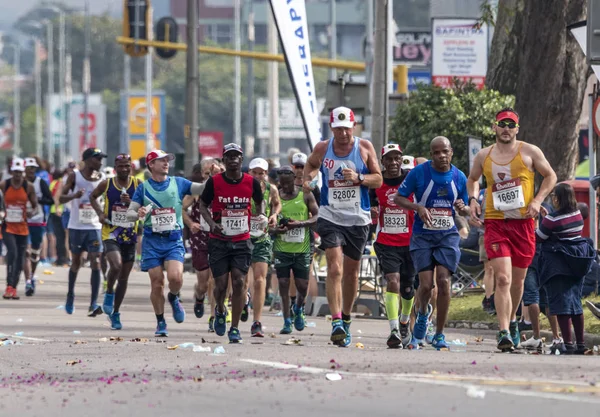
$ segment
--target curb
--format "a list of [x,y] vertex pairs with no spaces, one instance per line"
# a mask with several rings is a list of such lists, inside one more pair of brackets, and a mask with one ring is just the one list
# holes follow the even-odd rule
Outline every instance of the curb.
[[[460,320],[455,320],[453,321],[448,321],[446,325],[447,328],[463,329],[486,330],[499,330],[498,322],[476,322]],[[589,333],[585,333],[584,336],[586,346],[591,348],[592,347],[600,344],[600,335],[596,334]],[[552,339],[552,333],[548,331],[542,330],[540,332],[540,336],[545,338],[548,341]],[[528,329],[527,332],[531,332]]]

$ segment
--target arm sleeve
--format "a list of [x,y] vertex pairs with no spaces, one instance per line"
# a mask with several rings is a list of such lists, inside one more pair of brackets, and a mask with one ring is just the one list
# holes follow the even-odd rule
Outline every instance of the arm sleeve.
[[370,203],[371,207],[377,207],[379,206],[379,202],[377,197],[376,190],[374,189],[369,189],[369,195]]
[[140,207],[143,205],[143,198],[144,192],[143,187],[144,187],[143,183],[140,183],[136,189],[133,196],[132,201],[133,202],[137,203]]
[[402,183],[398,189],[398,194],[403,197],[408,198],[415,192],[417,172],[417,167],[416,169],[411,170]]
[[130,221],[136,221],[139,219],[138,210],[141,206],[139,203],[132,201],[129,206],[127,213],[127,219]]
[[211,178],[210,178],[206,181],[204,189],[201,196],[202,201],[207,205],[205,206],[210,206],[214,198],[214,184],[212,176]]
[[190,189],[190,194],[194,196],[202,194],[205,187],[205,183],[192,183]]
[[187,178],[178,177],[174,177],[177,184],[180,196],[180,199],[183,200],[184,196],[189,195],[191,194],[191,190],[192,182],[186,179]]
[[51,206],[49,205],[54,205],[54,200],[52,194],[46,181],[42,180],[41,182],[40,180],[40,188],[42,193],[42,197],[38,199],[39,204],[44,205]]
[[254,201],[256,205],[260,205],[262,203],[263,199],[263,194],[260,182],[256,179],[253,179],[253,193],[252,198]]

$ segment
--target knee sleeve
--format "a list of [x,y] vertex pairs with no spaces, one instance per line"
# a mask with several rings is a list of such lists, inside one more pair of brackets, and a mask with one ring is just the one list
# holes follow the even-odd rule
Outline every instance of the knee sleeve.
[[29,255],[32,262],[39,262],[40,259],[41,249],[32,249],[29,251]]
[[414,298],[415,291],[414,286],[414,276],[411,276],[406,278],[402,277],[400,283],[400,296],[404,299],[409,300],[413,298]]

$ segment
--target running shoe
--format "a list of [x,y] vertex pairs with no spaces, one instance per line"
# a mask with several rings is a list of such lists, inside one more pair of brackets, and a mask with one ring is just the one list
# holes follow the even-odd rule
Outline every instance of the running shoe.
[[412,337],[412,334],[410,330],[410,323],[408,322],[406,323],[400,323],[400,335],[402,342],[403,346],[407,346],[410,342]]
[[562,337],[558,337],[560,338],[555,339],[554,338],[550,344],[546,344],[545,347],[549,349],[552,349],[555,345],[559,344],[564,343]]
[[352,337],[350,332],[351,320],[347,321],[343,320],[343,326],[346,333],[346,337],[343,340],[339,345],[341,347],[348,347],[352,342]]
[[280,332],[280,334],[291,334],[292,332],[292,320],[291,318],[287,318],[285,319],[284,320],[284,325]]
[[155,333],[155,337],[168,337],[167,324],[165,320],[163,320],[157,322],[157,327]]
[[520,347],[529,350],[534,350],[541,349],[543,345],[542,340],[540,339],[536,339],[532,336],[531,338],[521,343],[520,342]]
[[178,323],[182,323],[185,319],[185,311],[180,301],[179,295],[174,295],[169,292],[168,297],[170,303],[173,311],[173,316],[174,320]]
[[519,323],[515,321],[511,321],[509,325],[510,336],[512,340],[514,347],[516,348],[519,346],[520,342],[520,338]]
[[225,335],[226,331],[228,311],[226,311],[222,313],[219,313],[215,308],[215,313],[214,328],[215,332],[218,336],[222,336]]
[[337,319],[332,321],[332,332],[330,338],[331,341],[336,345],[342,342],[343,342],[346,337],[346,332],[344,328],[343,322],[341,319]]
[[574,351],[573,354],[578,355],[586,355],[590,354],[590,349],[586,348],[585,344],[583,344],[577,343]]
[[7,287],[4,294],[3,293],[3,298],[6,299],[11,299],[12,293],[12,288],[11,286],[7,286]]
[[116,330],[120,330],[122,329],[122,325],[120,319],[120,312],[113,312],[110,316],[109,314],[109,319],[111,323],[111,329]]
[[448,345],[445,340],[445,337],[443,333],[438,333],[433,336],[432,344],[431,342],[432,346],[433,347],[438,350],[444,349],[448,349]]
[[96,305],[90,305],[88,309],[88,317],[95,317],[102,314],[102,309],[100,306]]
[[435,326],[434,326],[432,321],[429,320],[427,324],[427,328],[426,335],[425,339],[426,343],[431,344],[433,343],[433,341],[435,334]]
[[240,318],[241,321],[246,323],[249,317],[249,312],[250,294],[251,293],[247,292],[246,297],[246,301],[243,308]]
[[67,314],[73,314],[74,310],[74,294],[72,294],[68,293],[65,305],[65,310]]
[[102,307],[103,312],[109,316],[111,315],[113,311],[114,300],[115,296],[113,292],[113,294],[105,293],[103,302]]
[[194,309],[194,313],[197,318],[202,318],[204,314],[204,299],[200,300],[197,297],[195,300]]
[[228,333],[229,343],[234,344],[238,343],[242,343],[242,338],[240,333],[238,329],[234,327],[231,327]]
[[35,290],[36,282],[35,277],[31,277],[33,278],[28,282],[26,282],[26,290],[25,295],[29,297],[34,295],[35,294]]
[[498,334],[497,339],[498,345],[497,343],[497,348],[502,351],[514,350],[514,344],[510,335],[508,331],[506,330],[501,330]]
[[265,336],[264,335],[261,322],[256,321],[252,324],[251,329],[251,337],[258,337],[262,338]]
[[297,331],[301,331],[304,330],[305,326],[305,315],[304,306],[299,307],[295,305],[293,307],[294,314],[293,316],[294,326]]
[[531,322],[527,323],[526,324],[525,320],[521,320],[518,322],[518,326],[519,332],[525,332],[523,331],[533,330],[532,324]]
[[431,313],[432,309],[432,305],[428,305],[428,311],[425,315],[418,311],[416,321],[414,325],[413,332],[414,337],[418,340],[423,340],[426,336],[428,324],[428,318]]
[[11,299],[15,300],[19,300],[20,298],[17,293],[17,289],[16,288],[12,288]]
[[420,340],[416,338],[415,337],[413,332],[410,342],[404,347],[410,350],[415,350],[420,349],[421,344],[422,344]]
[[388,348],[395,349],[402,348],[402,340],[398,329],[393,329],[390,334],[390,335],[387,340],[387,344]]
[[208,332],[210,333],[214,333],[215,331],[214,324],[215,318],[216,317],[212,316],[209,318],[208,327]]

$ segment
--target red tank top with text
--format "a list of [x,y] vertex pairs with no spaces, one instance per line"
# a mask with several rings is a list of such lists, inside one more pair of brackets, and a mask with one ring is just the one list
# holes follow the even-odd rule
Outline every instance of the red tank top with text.
[[213,219],[223,227],[223,236],[215,235],[211,233],[209,237],[223,240],[240,241],[250,239],[250,223],[251,201],[253,193],[253,186],[254,178],[248,174],[244,174],[241,180],[234,183],[226,182],[222,173],[212,177],[214,188],[214,195],[212,203],[212,211]]
[[381,187],[375,190],[379,204],[379,212],[376,242],[390,246],[399,246],[397,247],[409,246],[414,219],[414,212],[400,207],[394,203],[394,198],[398,192],[398,185],[391,186],[384,182]]

